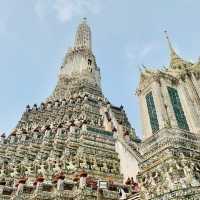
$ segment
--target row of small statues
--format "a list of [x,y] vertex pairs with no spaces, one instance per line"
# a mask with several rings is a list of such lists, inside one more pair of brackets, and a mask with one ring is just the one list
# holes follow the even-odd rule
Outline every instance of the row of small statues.
[[[14,195],[10,194],[14,197],[14,196],[17,197],[21,196],[25,192],[25,188],[29,186],[29,192],[37,194],[38,192],[42,192],[44,188],[45,185],[47,187],[46,191],[53,193],[59,191],[61,192],[65,190],[77,191],[75,190],[80,189],[82,190],[89,187],[90,188],[95,191],[100,192],[101,188],[101,185],[99,185],[99,181],[90,176],[83,170],[81,172],[77,173],[74,174],[74,176],[73,180],[67,180],[65,174],[62,172],[56,174],[52,176],[51,180],[47,180],[42,176],[37,176],[34,181],[33,177],[30,179],[26,176],[16,179],[12,181],[11,180],[12,184],[10,187],[14,189],[11,190],[14,191]],[[105,181],[103,181],[107,183],[106,185],[106,189],[104,185],[104,190],[107,191],[114,191],[119,194],[118,195],[119,199],[126,199],[128,193],[129,194],[134,194],[139,192],[140,190],[139,186],[137,182],[134,182],[133,178],[129,179],[128,177],[129,181],[127,180],[125,185],[117,184],[119,183],[114,183],[110,178],[109,176],[109,180]],[[1,180],[0,183],[4,185],[5,185],[4,180]]]
[[86,130],[86,126],[90,121],[82,117],[82,119],[79,119],[67,121],[65,123],[61,123],[57,124],[58,123],[53,123],[49,125],[43,125],[42,127],[38,126],[33,127],[35,126],[30,127],[30,125],[27,129],[23,128],[14,129],[10,135],[6,138],[6,136],[4,132],[0,137],[0,144],[7,143],[18,143],[30,140],[32,141],[32,140],[45,139],[51,138],[51,139],[55,138],[59,139],[59,138],[63,139],[63,138],[67,139],[67,136],[72,132],[76,132],[81,129]]
[[[50,125],[48,124],[41,126],[34,123],[29,122],[31,123],[22,124],[21,127],[22,128],[15,129],[11,134],[11,136],[20,135],[21,135],[20,138],[24,133],[24,135],[28,134],[27,136],[32,138],[35,139],[37,139],[37,134],[39,137],[39,133],[43,133],[42,136],[42,137],[47,135],[58,133],[58,135],[61,135],[57,132],[61,132],[61,129],[65,131],[66,132],[70,130],[68,129],[75,127],[80,128],[85,124],[101,127],[103,128],[103,120],[104,116],[98,119],[99,118],[95,118],[96,121],[92,122],[89,117],[89,116],[83,113],[81,113],[75,120],[71,119],[64,122],[57,123],[53,122]],[[126,134],[124,135],[128,143],[128,139],[130,142],[130,135],[125,132]],[[33,137],[30,134],[31,132],[33,135]],[[23,137],[24,139],[25,137],[25,136]]]
[[41,110],[50,109],[54,107],[54,108],[58,108],[59,106],[72,105],[76,104],[77,103],[85,102],[89,99],[94,99],[99,101],[97,102],[103,102],[108,103],[108,100],[106,98],[102,97],[98,97],[98,98],[93,95],[85,93],[81,94],[75,94],[68,97],[70,98],[66,98],[58,100],[59,99],[54,100],[50,100],[45,103],[42,102],[39,108],[37,105],[38,104],[34,104],[32,108],[28,104],[26,107],[26,112],[30,112],[31,110],[38,111],[36,110]]
[[156,171],[152,172],[149,174],[144,174],[142,180],[140,180],[141,186],[141,190],[144,191],[145,195],[147,196],[151,194],[159,195],[161,193],[165,193],[170,191],[174,189],[174,188],[181,189],[179,188],[195,187],[200,186],[200,165],[197,163],[189,162],[185,160],[179,161],[168,161],[163,169],[157,169]]
[[56,159],[52,156],[50,155],[46,161],[41,161],[41,158],[37,156],[35,161],[33,161],[30,165],[30,161],[27,159],[22,160],[21,163],[17,164],[13,163],[6,164],[5,162],[1,163],[0,168],[0,178],[11,177],[17,177],[21,175],[35,175],[40,174],[44,176],[45,177],[49,176],[51,174],[58,173],[62,171],[69,173],[73,172],[78,169],[82,169],[93,170],[102,172],[106,173],[119,174],[119,167],[116,162],[115,164],[108,160],[96,160],[94,157],[92,161],[86,158],[81,158],[68,155],[69,153],[66,151],[60,159]]

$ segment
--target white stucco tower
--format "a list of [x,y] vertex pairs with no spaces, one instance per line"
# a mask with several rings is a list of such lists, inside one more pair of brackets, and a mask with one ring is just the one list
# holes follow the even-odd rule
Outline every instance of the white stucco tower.
[[77,48],[83,48],[83,47],[89,50],[92,50],[92,45],[91,30],[87,23],[86,18],[83,18],[82,22],[79,24],[78,29],[76,33],[74,46]]
[[86,18],[84,18],[79,25],[76,33],[75,38],[74,46],[73,48],[69,48],[64,60],[64,62],[61,68],[60,75],[60,77],[64,77],[75,78],[77,77],[87,81],[93,84],[96,84],[100,89],[100,71],[96,63],[95,57],[92,51],[92,45],[91,30],[88,24],[87,23]]
[[168,67],[160,70],[154,69],[149,69],[145,68],[141,75],[140,83],[137,92],[140,100],[140,104],[143,130],[143,140],[140,147],[140,152],[142,156],[142,160],[139,164],[140,172],[139,170],[138,179],[141,185],[141,198],[147,200],[174,199],[199,199],[200,197],[198,190],[200,183],[200,166],[199,164],[200,152],[199,148],[200,144],[200,103],[200,65],[199,61],[194,64],[183,59],[178,55],[172,46],[166,31],[165,31],[170,51],[170,63]]
[[200,63],[198,62],[194,64],[183,59],[176,53],[172,46],[168,36],[166,36],[169,45],[170,53],[170,63],[168,68],[163,70],[158,70],[146,69],[142,72],[141,77],[139,88],[137,91],[140,101],[141,114],[143,121],[143,138],[145,139],[149,137],[161,129],[167,127],[175,128],[188,131],[195,133],[200,134],[200,76]]

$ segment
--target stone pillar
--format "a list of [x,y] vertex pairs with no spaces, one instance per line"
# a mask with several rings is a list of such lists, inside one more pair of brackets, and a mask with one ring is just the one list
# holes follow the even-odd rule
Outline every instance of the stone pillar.
[[156,110],[157,112],[157,116],[159,124],[159,129],[161,129],[165,127],[167,123],[168,117],[168,116],[165,106],[163,95],[161,89],[161,84],[160,80],[158,80],[153,83],[153,95],[155,103]]
[[140,99],[139,103],[140,101],[140,111],[142,127],[143,136],[143,140],[151,136],[152,135],[152,131],[151,129],[149,115],[147,106],[146,101],[144,94],[140,94],[139,99]]
[[191,132],[197,132],[197,128],[199,123],[198,118],[199,118],[195,108],[194,101],[192,97],[188,87],[187,84],[182,81],[181,82],[179,86],[179,94],[181,102],[186,118],[187,121]]
[[191,78],[192,77],[189,77],[186,79],[188,84],[187,85],[188,90],[190,93],[192,97],[192,99],[194,99],[195,108],[197,113],[200,119],[200,97],[196,88]]
[[161,80],[161,87],[163,98],[164,104],[166,108],[166,111],[168,115],[169,121],[170,119],[170,124],[172,128],[178,128],[177,120],[176,119],[172,104],[170,98],[167,88],[169,84],[170,88],[172,86],[164,80]]
[[195,128],[194,132],[196,133],[200,132],[200,122],[199,124],[200,118],[200,97],[198,95],[198,91],[197,91],[193,82],[191,78],[189,77],[187,77],[185,85],[187,89],[188,93],[188,96],[190,96],[190,105],[191,111],[189,112],[192,112],[193,116],[193,121]]
[[197,92],[199,97],[200,97],[200,78],[198,81],[197,79],[193,73],[192,74],[191,78]]

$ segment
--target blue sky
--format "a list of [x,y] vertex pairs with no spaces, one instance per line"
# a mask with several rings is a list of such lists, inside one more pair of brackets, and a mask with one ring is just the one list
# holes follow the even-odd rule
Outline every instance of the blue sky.
[[200,54],[200,28],[199,24],[200,14],[199,10],[200,6],[199,0],[114,0],[4,0],[0,0],[0,108],[0,130],[7,133],[15,126],[27,104],[39,103],[49,96],[56,84],[58,71],[60,65],[67,50],[73,43],[74,35],[76,28],[82,17],[87,17],[92,30],[93,40],[93,50],[96,56],[97,63],[101,69],[103,91],[112,103],[119,106],[123,104],[128,115],[130,121],[137,132],[141,137],[141,128],[138,99],[134,94],[138,84],[139,78],[139,73],[138,66],[142,64],[153,67],[160,67],[169,64],[169,52],[163,31],[167,29],[170,35],[172,41],[178,53],[186,59],[196,62]]

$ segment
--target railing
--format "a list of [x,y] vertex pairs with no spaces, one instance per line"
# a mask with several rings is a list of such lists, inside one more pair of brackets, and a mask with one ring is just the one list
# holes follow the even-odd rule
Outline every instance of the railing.
[[99,129],[91,127],[87,127],[87,130],[93,132],[106,136],[108,136],[112,137],[113,135],[113,133],[108,131],[106,131]]
[[133,194],[127,197],[127,200],[140,200],[140,194],[138,193],[134,193],[136,194]]
[[142,156],[141,155],[137,149],[134,149],[124,140],[125,139],[119,136],[118,135],[116,139],[124,146],[124,148],[128,151],[129,151],[130,154],[134,156],[135,159],[136,157],[137,161],[141,162],[140,161],[142,160]]

